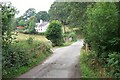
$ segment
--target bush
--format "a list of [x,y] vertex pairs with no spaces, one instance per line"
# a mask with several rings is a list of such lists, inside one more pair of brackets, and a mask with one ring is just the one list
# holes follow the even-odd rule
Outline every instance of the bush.
[[51,41],[53,44],[53,46],[57,46],[62,45],[63,41],[62,28],[62,24],[60,22],[56,21],[52,21],[49,26],[46,32],[46,38],[50,40],[51,40]]

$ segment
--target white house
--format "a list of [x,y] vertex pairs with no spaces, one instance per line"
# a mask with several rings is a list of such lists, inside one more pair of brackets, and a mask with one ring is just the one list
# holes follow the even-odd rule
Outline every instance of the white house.
[[49,23],[50,22],[45,22],[41,20],[40,19],[40,23],[36,23],[35,31],[36,30],[38,32],[45,32],[47,30]]

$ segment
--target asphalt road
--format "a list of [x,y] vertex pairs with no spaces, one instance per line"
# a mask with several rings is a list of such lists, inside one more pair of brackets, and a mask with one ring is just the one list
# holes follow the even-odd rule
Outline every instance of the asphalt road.
[[53,52],[52,56],[51,56],[41,64],[35,67],[29,71],[18,77],[19,78],[78,78],[80,77],[79,66],[79,62],[80,50],[83,45],[83,40],[78,40],[78,41],[69,46],[55,49]]

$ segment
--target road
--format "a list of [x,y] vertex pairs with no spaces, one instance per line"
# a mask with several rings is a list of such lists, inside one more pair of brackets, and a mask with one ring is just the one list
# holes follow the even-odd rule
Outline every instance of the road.
[[41,64],[35,67],[29,71],[18,77],[19,78],[78,78],[80,77],[79,68],[79,62],[80,50],[83,45],[83,40],[80,40],[76,42],[69,46],[55,49],[53,52],[52,56],[51,56]]

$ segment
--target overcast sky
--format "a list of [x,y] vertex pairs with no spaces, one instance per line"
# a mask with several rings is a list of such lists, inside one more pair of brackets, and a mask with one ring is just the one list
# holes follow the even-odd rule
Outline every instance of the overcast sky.
[[18,15],[15,16],[18,17],[24,14],[27,9],[30,8],[35,8],[36,10],[36,12],[41,11],[48,11],[51,5],[55,0],[0,0],[1,1],[9,1],[13,4],[12,5],[16,7],[18,11],[20,11]]

